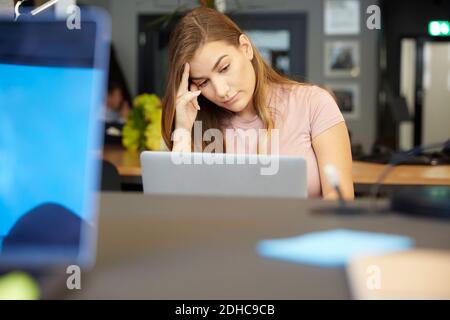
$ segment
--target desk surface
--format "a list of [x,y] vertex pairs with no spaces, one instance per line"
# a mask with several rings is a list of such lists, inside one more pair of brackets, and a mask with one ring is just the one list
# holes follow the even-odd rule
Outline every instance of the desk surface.
[[[343,228],[400,234],[414,238],[416,247],[450,249],[450,222],[430,219],[408,217],[396,214],[385,214],[346,216],[311,213],[310,209],[333,205],[335,203],[318,200],[229,198],[209,197],[191,197],[153,196],[130,193],[102,193],[97,264],[84,278],[82,290],[67,293],[63,298],[78,299],[132,299],[347,299],[351,297],[344,268],[321,268],[262,258],[256,254],[255,245],[263,239],[292,236],[319,230]],[[368,202],[354,201],[353,206],[366,206]]]
[[[394,168],[387,177],[384,183],[394,185],[450,185],[450,165],[431,166],[417,165],[401,165]],[[141,177],[141,172],[139,156],[139,152],[135,152],[125,151],[121,146],[106,146],[102,157],[116,166],[121,176],[128,177]],[[374,184],[377,180],[385,165],[357,161],[353,161],[353,179],[355,184]]]

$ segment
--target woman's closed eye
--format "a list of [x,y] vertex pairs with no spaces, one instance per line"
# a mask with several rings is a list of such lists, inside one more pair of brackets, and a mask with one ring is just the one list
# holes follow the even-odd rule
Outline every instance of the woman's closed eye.
[[221,69],[220,72],[222,73],[228,70],[230,66],[230,64],[228,64],[228,65]]
[[204,81],[199,84],[198,85],[199,88],[201,88],[205,87],[208,81],[209,80],[206,80]]
[[[197,85],[199,88],[203,88],[207,85],[208,81],[209,80],[206,80]],[[230,65],[229,63],[228,65],[227,65],[219,71],[221,72],[219,73],[223,73],[225,72],[229,69]]]

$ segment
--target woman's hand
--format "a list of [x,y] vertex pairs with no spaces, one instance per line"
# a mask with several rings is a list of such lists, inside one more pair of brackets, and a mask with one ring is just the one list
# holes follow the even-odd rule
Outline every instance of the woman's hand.
[[196,118],[197,113],[200,109],[197,99],[198,96],[201,92],[195,84],[189,85],[189,73],[190,67],[188,63],[186,63],[184,69],[180,85],[178,89],[175,108],[176,108],[175,115],[175,130],[172,137],[173,143],[172,151],[183,152],[191,152],[191,136],[192,128]]
[[184,68],[182,77],[180,85],[178,89],[177,96],[175,104],[176,111],[175,118],[175,129],[184,129],[191,132],[194,123],[197,115],[197,113],[200,108],[197,99],[201,92],[195,84],[189,84],[189,75],[190,67],[188,63],[186,63]]

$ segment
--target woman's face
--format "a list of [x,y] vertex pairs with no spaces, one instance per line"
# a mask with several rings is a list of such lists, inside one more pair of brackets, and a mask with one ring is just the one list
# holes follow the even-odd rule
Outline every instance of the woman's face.
[[255,73],[251,61],[253,58],[253,52],[250,41],[245,35],[241,35],[239,48],[222,41],[216,41],[207,43],[198,49],[190,62],[190,80],[197,88],[191,88],[196,91],[198,88],[203,96],[217,105],[234,112],[239,113],[245,109],[251,104],[255,86]]

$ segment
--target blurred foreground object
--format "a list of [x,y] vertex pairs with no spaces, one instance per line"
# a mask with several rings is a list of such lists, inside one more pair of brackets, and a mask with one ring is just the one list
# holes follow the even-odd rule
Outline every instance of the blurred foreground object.
[[12,0],[0,0],[0,16],[2,16],[8,18],[12,20],[14,17],[14,1]]
[[35,300],[39,299],[40,291],[38,285],[34,279],[26,273],[20,272],[13,272],[0,277],[0,300]]
[[347,272],[353,297],[355,299],[450,299],[450,251],[446,250],[416,249],[412,250],[381,255],[356,258],[347,266]]

